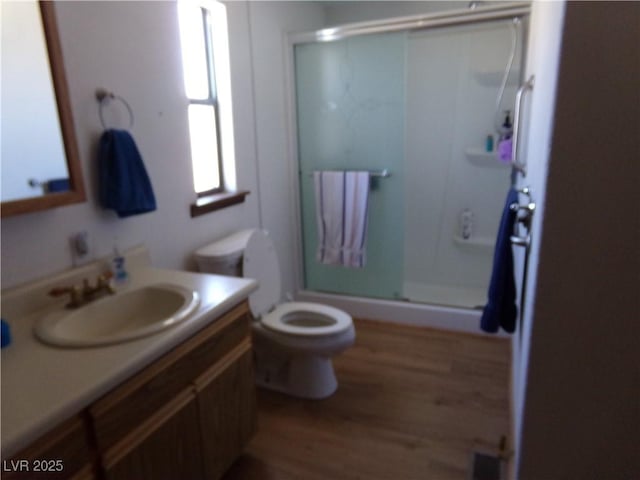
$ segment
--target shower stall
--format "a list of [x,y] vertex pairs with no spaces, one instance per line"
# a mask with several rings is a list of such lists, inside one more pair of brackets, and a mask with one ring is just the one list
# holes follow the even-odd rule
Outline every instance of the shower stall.
[[[511,182],[512,164],[499,158],[497,146],[507,133],[521,76],[528,5],[517,3],[348,25],[291,37],[295,165],[298,181],[302,299],[320,300],[361,315],[374,316],[370,312],[386,310],[391,317],[435,318],[433,324],[454,328],[456,315],[473,325],[485,303],[492,262],[494,243],[505,196]],[[327,265],[317,262],[318,233],[313,172],[329,170],[384,172],[371,178],[368,200],[368,224],[366,240],[366,264],[361,268]]]

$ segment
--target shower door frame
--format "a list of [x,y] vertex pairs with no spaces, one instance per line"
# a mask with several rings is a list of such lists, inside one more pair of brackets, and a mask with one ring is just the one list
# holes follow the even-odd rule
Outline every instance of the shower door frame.
[[[295,46],[300,44],[330,42],[368,34],[424,30],[510,19],[522,19],[530,16],[531,7],[529,2],[512,2],[471,9],[458,9],[441,12],[389,18],[381,20],[353,23],[308,32],[290,33],[284,37],[285,95],[287,116],[286,121],[287,126],[290,191],[290,200],[294,207],[295,219],[292,223],[294,244],[294,277],[297,299],[313,301],[317,299],[324,303],[348,310],[358,316],[375,319],[393,320],[392,310],[401,305],[404,309],[404,323],[408,323],[433,326],[447,329],[478,332],[479,312],[456,307],[448,307],[370,298],[305,290],[304,273],[304,262],[300,181],[301,168],[299,161],[295,67]],[[522,63],[526,62],[526,42],[522,42]],[[425,322],[423,318],[426,310],[432,317]],[[458,322],[450,322],[448,317],[452,315],[457,318]]]

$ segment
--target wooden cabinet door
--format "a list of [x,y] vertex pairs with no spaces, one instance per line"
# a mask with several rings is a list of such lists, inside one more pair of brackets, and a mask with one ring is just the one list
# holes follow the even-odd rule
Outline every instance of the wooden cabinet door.
[[212,480],[218,480],[241,453],[255,431],[256,425],[256,398],[253,371],[253,361],[250,340],[246,339],[220,362],[196,380],[197,399],[200,421],[205,478]]
[[157,480],[196,479],[203,478],[199,428],[198,427],[198,411],[193,390],[190,389],[179,395],[105,453],[103,460],[105,479],[112,480],[152,479]]
[[4,460],[2,466],[2,480],[68,479],[73,478],[77,475],[92,475],[91,454],[86,442],[85,420],[79,415],[70,419],[52,430],[16,455],[11,459]]
[[214,365],[221,361],[250,335],[249,310],[247,302],[243,302],[201,330],[197,333],[93,404],[89,409],[91,416],[99,450],[105,451],[110,449],[134,428],[146,420],[183,391],[190,388],[196,378],[202,375]]
[[88,465],[86,466],[72,477],[71,476],[71,480],[96,480],[97,478],[94,473],[94,470],[93,465]]

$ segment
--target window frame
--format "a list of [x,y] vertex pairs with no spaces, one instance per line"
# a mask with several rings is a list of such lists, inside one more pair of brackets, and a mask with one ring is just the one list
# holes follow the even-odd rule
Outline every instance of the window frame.
[[[224,165],[230,167],[229,161],[235,162],[235,155],[233,151],[235,144],[233,133],[228,134],[233,125],[222,125],[221,120],[222,116],[232,123],[229,112],[221,111],[219,103],[219,96],[221,84],[224,95],[231,95],[229,80],[218,75],[228,75],[229,65],[216,72],[215,54],[216,50],[214,43],[220,28],[228,35],[227,25],[223,26],[219,25],[216,17],[218,5],[225,10],[224,15],[226,23],[226,8],[222,2],[209,0],[199,0],[190,4],[201,11],[202,31],[204,37],[208,98],[193,99],[188,96],[185,87],[185,97],[187,101],[187,113],[192,105],[199,105],[212,108],[214,117],[217,155],[217,166],[211,158],[212,168],[218,168],[219,187],[200,192],[195,191],[195,178],[191,178],[196,200],[190,206],[190,214],[192,218],[242,203],[250,192],[246,190],[229,190],[229,176],[234,172],[225,172]],[[217,52],[222,54],[221,60],[226,64],[229,60],[226,53]],[[223,133],[226,129],[226,139],[228,143],[223,143]],[[193,151],[191,152],[192,169],[194,165]],[[178,0],[187,4],[192,0]],[[227,152],[228,157],[223,159],[223,152]],[[189,124],[189,134],[191,137],[191,125]],[[225,106],[230,108],[231,98],[229,98],[229,105]],[[232,176],[231,184],[236,179]],[[183,35],[180,31],[181,43]]]
[[[217,82],[215,68],[214,58],[213,37],[212,33],[213,23],[211,19],[212,12],[204,6],[200,5],[198,7],[201,13],[202,27],[204,38],[206,62],[208,97],[204,99],[192,99],[187,96],[188,104],[188,108],[192,105],[212,106],[215,123],[215,128],[217,156],[217,165],[219,181],[219,186],[215,188],[200,192],[195,192],[198,198],[209,196],[227,191],[225,183],[224,175],[222,151],[222,141],[220,121],[219,105],[217,93]],[[191,160],[193,163],[193,156]]]

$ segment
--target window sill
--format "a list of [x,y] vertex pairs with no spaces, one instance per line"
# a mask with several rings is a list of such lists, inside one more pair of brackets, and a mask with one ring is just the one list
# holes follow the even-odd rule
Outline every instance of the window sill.
[[191,217],[195,217],[234,205],[239,204],[244,202],[246,196],[251,193],[248,191],[241,191],[239,192],[229,192],[219,193],[198,198],[190,207]]

